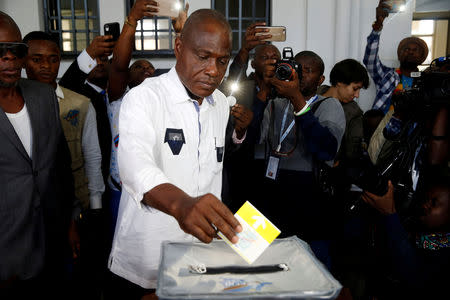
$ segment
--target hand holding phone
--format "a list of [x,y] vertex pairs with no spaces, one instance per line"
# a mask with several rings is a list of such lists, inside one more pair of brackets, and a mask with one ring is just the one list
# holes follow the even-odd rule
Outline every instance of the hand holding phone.
[[406,8],[406,0],[388,0],[384,2],[391,7],[389,8],[387,8],[387,12],[390,13],[394,13],[403,12]]
[[282,26],[258,26],[254,28],[256,29],[263,28],[269,30],[265,32],[259,32],[255,33],[255,36],[270,34],[272,36],[269,38],[261,40],[264,41],[272,41],[281,42],[286,40],[286,27]]
[[[165,0],[163,1],[158,1],[158,12],[154,12],[153,14],[159,16],[164,16],[174,18],[178,17],[179,13],[179,11],[183,9],[183,6],[180,0]],[[146,6],[150,7],[154,7],[155,6],[149,5]]]

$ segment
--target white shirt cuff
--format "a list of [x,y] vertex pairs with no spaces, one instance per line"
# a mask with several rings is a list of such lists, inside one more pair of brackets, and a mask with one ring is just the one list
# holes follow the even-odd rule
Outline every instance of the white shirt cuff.
[[101,209],[102,207],[102,194],[101,192],[99,193],[91,193],[90,196],[90,209]]
[[85,48],[79,55],[77,58],[77,62],[80,69],[82,71],[86,74],[89,74],[97,65],[97,64],[96,60],[91,57],[90,56],[87,52]]
[[233,143],[236,144],[240,144],[245,140],[246,136],[246,132],[245,132],[243,137],[241,138],[243,139],[238,139],[237,136],[236,132],[237,131],[233,130],[232,137]]

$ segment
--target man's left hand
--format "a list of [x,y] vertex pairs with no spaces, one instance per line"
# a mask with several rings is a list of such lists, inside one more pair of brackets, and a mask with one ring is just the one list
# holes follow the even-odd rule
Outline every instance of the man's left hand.
[[235,128],[236,134],[238,139],[242,139],[245,133],[246,129],[249,125],[251,122],[253,118],[253,112],[249,109],[244,106],[239,104],[235,104],[231,109],[231,113],[235,120]]
[[384,215],[388,215],[396,213],[394,198],[394,188],[390,180],[388,183],[388,190],[385,195],[381,196],[376,195],[367,191],[363,191],[362,197],[363,201],[370,205],[376,209]]
[[189,8],[189,3],[186,3],[185,8],[180,10],[179,13],[178,17],[174,18],[172,18],[172,25],[176,33],[181,33],[181,29],[182,30],[187,19],[187,16]]

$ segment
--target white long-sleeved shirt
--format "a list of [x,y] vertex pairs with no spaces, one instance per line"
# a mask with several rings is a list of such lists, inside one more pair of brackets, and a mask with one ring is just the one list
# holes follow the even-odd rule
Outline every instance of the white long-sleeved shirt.
[[111,271],[145,288],[155,288],[161,243],[165,240],[193,240],[193,237],[183,232],[174,218],[160,211],[144,205],[142,201],[144,193],[163,183],[172,183],[194,198],[210,192],[220,199],[222,183],[222,161],[225,142],[225,133],[230,110],[226,97],[218,89],[199,105],[197,101],[190,99],[174,68],[169,73],[156,77],[147,79],[140,85],[130,90],[126,95],[120,108],[119,127],[120,137],[118,160],[123,189],[120,203],[118,220],[109,265]]
[[[102,208],[102,203],[101,201],[102,195],[105,189],[104,183],[101,171],[101,152],[99,144],[95,109],[91,103],[89,103],[82,134],[82,141],[81,145],[84,159],[86,175],[88,182],[88,186],[90,202],[90,208],[93,209]],[[58,84],[55,91],[59,101],[64,98],[64,94],[60,86]]]

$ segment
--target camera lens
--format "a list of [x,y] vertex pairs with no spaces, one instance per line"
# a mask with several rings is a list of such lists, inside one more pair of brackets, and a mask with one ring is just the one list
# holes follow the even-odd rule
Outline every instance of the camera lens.
[[280,80],[290,80],[291,76],[292,76],[293,70],[291,66],[285,63],[280,63],[282,64],[278,65],[275,71],[275,76]]

